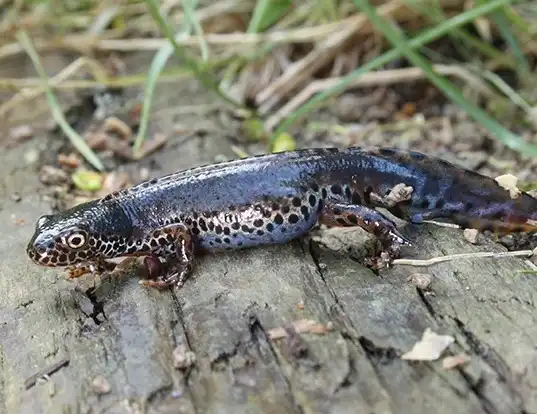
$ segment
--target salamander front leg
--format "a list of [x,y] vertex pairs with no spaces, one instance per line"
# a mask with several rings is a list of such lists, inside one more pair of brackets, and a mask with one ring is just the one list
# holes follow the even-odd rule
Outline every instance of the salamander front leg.
[[410,246],[411,242],[400,233],[393,222],[375,210],[359,205],[354,205],[330,201],[326,201],[322,212],[319,221],[324,224],[334,227],[343,227],[358,226],[377,237],[378,242],[380,243],[381,249],[377,257],[367,259],[367,264],[373,267],[378,268],[388,264],[395,258],[399,256],[399,250],[401,245],[406,245]]
[[[180,224],[174,224],[155,231],[150,237],[151,240],[155,240],[158,246],[162,246],[144,259],[145,266],[150,279],[141,280],[140,284],[147,286],[158,288],[165,288],[175,285],[181,288],[193,269],[194,251],[192,236],[188,228]],[[164,263],[159,259],[164,258]]]
[[105,260],[99,259],[98,260],[76,264],[77,265],[67,267],[67,274],[69,279],[73,279],[78,278],[89,273],[95,276],[100,275],[108,271],[112,271],[116,265],[113,263],[106,262]]

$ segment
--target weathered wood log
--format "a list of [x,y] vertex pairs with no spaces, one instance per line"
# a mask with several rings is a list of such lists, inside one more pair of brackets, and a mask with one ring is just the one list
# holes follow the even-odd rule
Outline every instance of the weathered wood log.
[[[521,258],[455,260],[426,268],[398,266],[376,273],[361,265],[359,258],[368,240],[360,229],[331,230],[316,238],[275,246],[199,257],[193,276],[182,289],[162,292],[138,286],[136,270],[129,270],[97,283],[96,291],[88,293],[94,282],[88,277],[69,282],[59,270],[37,268],[26,258],[24,249],[38,216],[50,210],[40,199],[34,173],[14,165],[3,178],[0,250],[0,306],[1,374],[0,411],[7,413],[122,413],[126,412],[175,413],[521,413],[537,412],[537,339],[535,299],[537,288],[534,274],[520,273],[533,268]],[[489,250],[502,251],[502,247],[489,241],[477,246],[465,241],[460,230],[429,226],[407,226],[402,230],[416,245],[403,251],[406,257],[425,258],[448,254]],[[468,353],[471,363],[448,370],[443,368],[441,359],[429,362],[401,360],[401,355],[411,349],[426,329],[456,338],[445,354]],[[158,155],[169,170],[188,166],[199,152],[198,142]],[[428,272],[432,277],[432,294],[419,289],[406,279],[415,272]],[[293,333],[292,324],[303,319],[331,328],[322,333]],[[271,339],[272,330],[284,327],[284,338]],[[8,196],[17,188],[23,199],[17,203]],[[36,378],[48,372],[48,379]]]

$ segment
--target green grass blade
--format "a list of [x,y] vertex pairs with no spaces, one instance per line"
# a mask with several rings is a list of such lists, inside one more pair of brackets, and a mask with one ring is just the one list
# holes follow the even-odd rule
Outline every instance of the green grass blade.
[[519,152],[529,155],[537,156],[537,147],[531,144],[527,143],[518,136],[510,132],[479,108],[468,102],[455,86],[445,78],[436,74],[429,63],[409,46],[404,37],[400,35],[376,13],[375,9],[371,6],[367,0],[353,0],[356,6],[366,14],[373,25],[382,32],[387,39],[398,49],[401,51],[410,62],[424,71],[427,75],[430,81],[446,95],[451,100],[468,113],[474,120],[478,122],[486,129],[508,147]]
[[200,47],[202,60],[205,62],[209,59],[209,50],[208,45],[204,37],[204,33],[202,28],[195,14],[195,9],[197,4],[197,0],[183,0],[183,5],[185,21],[185,28],[184,32],[189,33],[191,32],[191,28],[193,28],[195,33],[199,36],[200,40]]
[[41,63],[37,53],[28,35],[25,31],[17,32],[17,38],[20,43],[30,58],[39,76],[42,80],[46,98],[54,119],[58,124],[62,130],[67,136],[72,144],[91,165],[99,171],[103,171],[104,167],[101,161],[87,144],[67,122],[52,90],[47,80],[47,75],[45,70]]
[[[271,143],[280,134],[285,131],[302,117],[317,107],[332,96],[343,92],[349,84],[356,81],[361,75],[385,65],[401,56],[401,52],[395,48],[370,61],[343,78],[339,83],[308,100],[304,105],[285,119],[273,133],[271,136]],[[469,10],[442,22],[435,27],[426,31],[409,41],[409,47],[413,49],[418,48],[443,36],[447,33],[474,20],[480,16],[487,14],[498,8],[508,4],[510,0],[492,0],[486,4]]]
[[136,153],[140,148],[146,136],[155,88],[159,77],[173,51],[173,47],[171,44],[167,43],[159,50],[153,59],[149,68],[145,87],[144,100],[138,133],[133,146],[133,151]]
[[512,51],[513,54],[518,63],[516,67],[518,74],[524,75],[530,71],[529,65],[516,37],[513,33],[511,29],[509,20],[506,15],[505,8],[500,9],[491,14],[491,18],[497,26],[500,33],[504,40]]
[[155,0],[146,0],[146,3],[153,18],[157,23],[160,29],[168,39],[172,45],[177,56],[180,57],[196,76],[201,83],[208,89],[213,91],[223,100],[231,105],[244,110],[248,110],[245,106],[224,93],[219,87],[217,81],[213,78],[212,74],[208,72],[206,68],[198,64],[196,60],[189,55],[185,48],[180,46],[176,41],[174,34],[165,19],[161,16],[159,8]]
[[289,9],[293,4],[292,0],[258,0],[254,9],[247,31],[247,33],[258,33],[265,30],[280,19]]
[[[140,148],[146,136],[154,93],[157,82],[167,62],[174,50],[171,43],[167,43],[163,47],[159,49],[152,61],[149,69],[145,89],[144,100],[138,133],[133,146],[133,151],[136,153]],[[196,3],[196,0],[184,1],[185,19],[181,33],[185,34],[189,34],[193,27],[196,31],[196,25],[199,26],[199,22],[196,21],[194,12]],[[208,49],[205,41],[202,39],[202,54],[204,43],[208,55]],[[201,31],[201,27],[198,29]]]

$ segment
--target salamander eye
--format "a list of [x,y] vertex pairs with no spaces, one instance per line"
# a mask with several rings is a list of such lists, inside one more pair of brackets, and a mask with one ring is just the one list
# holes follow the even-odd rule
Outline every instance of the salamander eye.
[[73,233],[66,237],[62,237],[62,242],[66,245],[71,248],[76,249],[83,247],[86,243],[87,241],[87,237],[85,233],[81,232],[75,232],[77,233]]

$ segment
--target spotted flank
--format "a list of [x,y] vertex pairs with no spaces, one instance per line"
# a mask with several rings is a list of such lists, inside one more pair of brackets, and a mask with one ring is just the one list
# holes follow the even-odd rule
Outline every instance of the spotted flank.
[[[394,223],[375,208],[384,207],[399,218],[415,223],[428,219],[445,218],[471,228],[490,228],[503,232],[537,230],[528,220],[537,220],[537,201],[525,193],[514,199],[492,179],[457,167],[445,161],[418,153],[392,149],[322,148],[277,153],[199,167],[167,175],[109,195],[101,199],[81,204],[61,213],[43,216],[37,221],[35,231],[27,247],[27,254],[36,264],[54,267],[69,267],[74,278],[86,273],[97,273],[109,269],[108,259],[127,256],[143,256],[148,276],[142,284],[155,287],[182,286],[192,268],[193,259],[197,251],[246,248],[270,244],[282,244],[302,236],[318,223],[341,227],[358,226],[375,235],[381,247],[377,255],[388,252],[389,260],[399,255],[401,246],[411,246],[410,241],[399,232]],[[379,200],[387,199],[393,189],[402,186],[410,189],[408,196],[392,205],[384,205]]]

